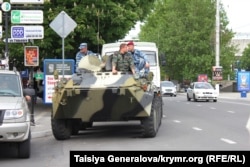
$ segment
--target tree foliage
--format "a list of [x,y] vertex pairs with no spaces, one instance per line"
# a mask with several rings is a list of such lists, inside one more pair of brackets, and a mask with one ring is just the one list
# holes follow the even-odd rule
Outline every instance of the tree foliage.
[[[154,6],[155,0],[130,0],[126,1],[118,0],[51,0],[45,2],[43,6],[44,16],[44,39],[40,40],[34,40],[34,45],[39,46],[40,57],[40,61],[42,65],[42,59],[47,58],[62,58],[62,40],[60,36],[49,27],[49,25],[53,20],[61,11],[65,11],[77,24],[77,27],[65,39],[64,52],[65,50],[65,58],[75,58],[75,54],[77,53],[79,44],[87,41],[89,49],[97,53],[100,53],[102,44],[116,41],[124,37],[135,24],[138,21],[143,20]],[[16,64],[23,66],[23,57],[24,53],[22,44],[9,44],[9,54],[10,60],[16,59]],[[4,43],[0,43],[0,47],[4,49]],[[32,44],[24,44],[28,46]]]
[[243,69],[248,70],[249,72],[250,68],[250,43],[245,50],[244,50],[241,58],[240,59],[240,68]]
[[[158,0],[155,8],[146,19],[144,24],[141,28],[141,32],[139,35],[140,40],[156,42],[161,53],[163,54],[167,64],[161,68],[164,79],[165,75],[166,75],[173,79],[181,81],[186,79],[189,80],[197,80],[198,74],[207,74],[211,79],[212,71],[212,66],[215,66],[215,37],[216,33],[215,29],[216,13],[216,1],[206,0],[188,0],[190,1],[182,0]],[[227,29],[226,27],[228,23],[227,17],[222,5],[220,11],[220,20],[221,18],[220,27],[220,64],[223,68],[223,72],[225,79],[231,72],[231,64],[233,63],[234,55],[233,51],[234,49],[229,43],[233,36],[233,32]]]

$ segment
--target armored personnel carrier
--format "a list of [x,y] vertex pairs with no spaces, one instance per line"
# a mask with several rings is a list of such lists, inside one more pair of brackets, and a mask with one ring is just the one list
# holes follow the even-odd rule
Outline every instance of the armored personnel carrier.
[[95,56],[85,56],[80,62],[78,72],[72,75],[72,78],[67,80],[63,78],[59,79],[56,70],[54,77],[58,80],[52,98],[52,112],[51,119],[52,131],[55,139],[60,140],[68,139],[73,135],[77,135],[80,130],[84,130],[93,125],[93,122],[114,121],[122,121],[137,120],[141,121],[142,131],[142,137],[155,137],[161,124],[162,114],[162,98],[159,90],[156,86],[152,84],[152,78],[138,78],[129,72],[119,72],[113,75],[111,71],[103,70],[101,61]]

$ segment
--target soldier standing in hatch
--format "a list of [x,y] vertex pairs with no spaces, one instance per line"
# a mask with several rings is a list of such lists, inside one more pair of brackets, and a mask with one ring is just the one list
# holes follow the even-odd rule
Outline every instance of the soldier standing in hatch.
[[129,71],[131,70],[133,74],[135,74],[135,70],[134,63],[132,56],[128,51],[127,45],[124,43],[123,42],[120,46],[120,50],[119,51],[114,53],[113,55],[112,62],[112,73],[115,74],[118,72],[116,71]]
[[80,51],[77,53],[75,58],[76,62],[76,71],[78,69],[78,65],[80,61],[84,56],[88,55],[92,55],[94,53],[92,51],[88,50],[87,43],[81,43],[79,47]]

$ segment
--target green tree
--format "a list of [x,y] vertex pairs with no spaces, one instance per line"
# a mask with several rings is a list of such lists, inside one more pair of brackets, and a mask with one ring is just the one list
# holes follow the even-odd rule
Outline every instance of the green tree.
[[[163,77],[166,74],[172,79],[181,81],[185,79],[190,80],[196,80],[199,73],[200,74],[207,74],[211,79],[212,72],[212,68],[215,64],[215,15],[216,11],[215,4],[216,0],[188,0],[190,1],[182,0],[158,0],[154,10],[149,15],[146,19],[144,24],[141,28],[141,32],[139,35],[140,40],[156,42],[161,53],[165,55],[167,64],[162,69]],[[227,27],[228,21],[223,6],[221,6],[220,39],[220,64],[223,68],[224,77],[231,73],[231,66],[234,58],[233,47],[228,44],[233,36],[233,32],[225,28]]]
[[[124,37],[137,22],[143,20],[154,6],[155,0],[131,0],[127,1],[117,0],[53,0],[45,2],[43,6],[44,16],[44,39],[40,40],[34,40],[34,45],[39,46],[40,58],[40,63],[45,58],[62,58],[62,39],[48,26],[61,11],[65,11],[77,24],[77,27],[65,39],[65,58],[75,58],[75,54],[77,53],[79,44],[83,42],[87,42],[89,46],[89,49],[97,53],[101,52],[102,44],[116,41]],[[9,44],[10,61],[16,60],[16,64],[23,66],[23,57],[24,53],[22,44]],[[4,49],[4,44],[0,42],[0,47]],[[29,42],[24,45],[31,45]]]
[[241,58],[240,59],[240,67],[241,69],[245,69],[249,71],[250,69],[250,43],[245,50],[244,50]]

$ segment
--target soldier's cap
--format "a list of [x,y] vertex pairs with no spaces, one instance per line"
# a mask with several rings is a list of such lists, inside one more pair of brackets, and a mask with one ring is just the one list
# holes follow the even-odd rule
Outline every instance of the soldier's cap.
[[134,47],[134,45],[133,41],[129,41],[131,42],[128,42],[127,47],[129,45],[133,45]]
[[87,43],[81,43],[79,47],[79,49],[82,49],[87,47]]

